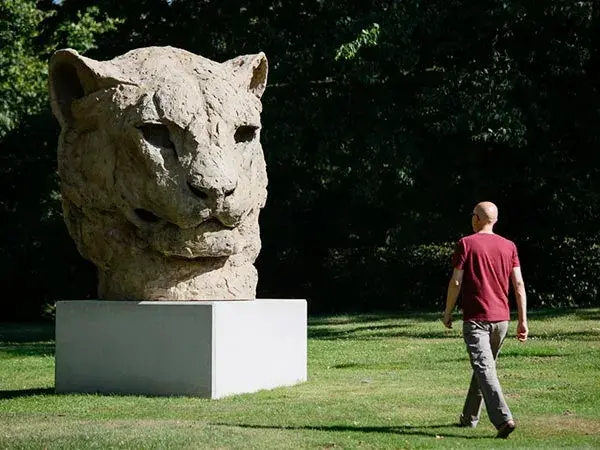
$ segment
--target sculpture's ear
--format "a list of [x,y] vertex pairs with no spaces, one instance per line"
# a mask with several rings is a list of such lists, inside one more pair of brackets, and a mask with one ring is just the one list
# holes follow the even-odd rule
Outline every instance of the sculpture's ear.
[[223,63],[223,65],[233,72],[234,78],[239,82],[241,86],[260,98],[264,92],[266,87],[268,71],[268,62],[264,53],[261,52],[255,55],[245,55],[234,58]]
[[52,110],[62,126],[70,124],[74,121],[71,109],[73,101],[84,97],[97,90],[117,84],[119,76],[116,69],[112,64],[100,62],[80,55],[74,50],[70,49],[59,50],[51,57],[49,65],[49,87]]

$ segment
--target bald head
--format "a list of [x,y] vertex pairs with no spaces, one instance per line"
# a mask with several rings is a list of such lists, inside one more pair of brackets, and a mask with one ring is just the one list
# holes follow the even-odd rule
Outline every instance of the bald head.
[[495,204],[486,201],[478,203],[475,207],[474,212],[482,223],[494,225],[498,219],[498,210]]

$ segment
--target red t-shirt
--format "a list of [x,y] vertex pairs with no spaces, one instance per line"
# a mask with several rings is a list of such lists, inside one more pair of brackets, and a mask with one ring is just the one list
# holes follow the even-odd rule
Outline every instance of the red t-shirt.
[[462,296],[463,320],[502,321],[509,320],[509,310],[508,297],[510,276],[513,268],[520,266],[516,245],[511,241],[496,234],[476,233],[461,239],[458,243],[452,261],[454,269],[464,270],[463,282],[461,291]]

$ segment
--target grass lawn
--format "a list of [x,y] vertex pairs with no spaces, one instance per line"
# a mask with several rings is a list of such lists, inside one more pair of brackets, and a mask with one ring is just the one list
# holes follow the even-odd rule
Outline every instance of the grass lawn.
[[378,448],[600,448],[600,309],[533,312],[530,318],[530,340],[523,345],[514,340],[514,321],[498,363],[499,377],[519,428],[506,441],[494,439],[495,430],[485,416],[477,429],[455,428],[470,378],[470,369],[457,322],[454,330],[444,330],[437,314],[377,315],[360,315],[310,318],[309,327],[309,382],[297,386],[215,400],[191,398],[157,398],[133,396],[55,395],[52,326],[0,324],[0,448],[75,448],[172,448],[325,449]]

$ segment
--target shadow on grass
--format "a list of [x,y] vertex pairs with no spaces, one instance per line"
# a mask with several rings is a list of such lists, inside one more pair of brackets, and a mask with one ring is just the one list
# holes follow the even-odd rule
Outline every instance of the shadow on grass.
[[[537,309],[528,311],[528,316],[530,320],[532,319],[540,321],[568,316],[573,316],[578,319],[589,320],[600,320],[600,309],[596,308],[554,308],[550,309]],[[516,316],[513,311],[512,317],[516,320]]]
[[0,323],[0,343],[28,343],[54,340],[55,336],[55,330],[54,323],[48,322],[41,323]]
[[499,357],[503,359],[506,358],[526,358],[530,357],[539,358],[556,358],[569,356],[568,354],[556,353],[550,354],[546,353],[528,352],[515,351],[515,352],[506,351],[502,351]]
[[349,338],[356,339],[367,338],[388,337],[397,333],[399,329],[407,327],[407,325],[401,324],[390,324],[386,325],[367,325],[355,326],[351,328],[343,328],[343,329],[328,327],[322,327],[316,328],[311,326],[308,330],[308,337],[314,339],[321,339],[325,340],[332,339],[340,339]]
[[409,311],[401,312],[376,312],[367,314],[365,313],[350,313],[342,315],[319,315],[311,316],[308,321],[310,326],[329,325],[359,324],[362,323],[372,323],[397,319],[412,320],[418,322],[426,322],[438,320],[440,317],[440,312]]
[[[443,329],[436,331],[411,331],[406,324],[396,324],[394,325],[358,326],[350,328],[344,328],[342,329],[330,327],[318,328],[309,327],[308,332],[308,338],[318,340],[336,340],[340,339],[365,340],[400,337],[409,338],[436,339],[456,339],[459,335]],[[440,328],[442,327],[440,322]]]
[[[319,340],[336,340],[340,339],[369,340],[388,338],[447,339],[455,339],[461,335],[460,330],[450,331],[442,328],[440,322],[441,314],[430,312],[408,312],[403,314],[393,313],[389,314],[381,313],[315,317],[309,318],[308,338]],[[578,320],[600,320],[600,309],[588,309],[559,308],[555,309],[533,310],[528,313],[530,321],[541,321],[570,316]],[[600,331],[593,329],[561,333],[555,336],[547,335],[536,336],[535,332],[530,335],[531,339],[537,337],[542,339],[559,340],[579,340],[584,341],[600,339]],[[440,325],[440,330],[423,330],[415,329],[414,325],[427,322]],[[513,311],[512,322],[516,324],[516,316]],[[396,321],[395,323],[381,324],[382,321]],[[460,312],[455,318],[456,322],[460,322]]]
[[[373,426],[348,426],[344,425],[322,426],[278,426],[243,424],[219,423],[213,423],[212,425],[244,428],[259,429],[290,430],[296,431],[301,430],[337,432],[381,433],[405,435],[424,436],[437,438],[444,437],[453,437],[467,439],[487,439],[495,437],[493,436],[471,436],[455,433],[448,433],[440,429],[458,428],[457,424],[440,424],[417,426],[383,426],[379,427]],[[430,431],[437,429],[441,431]]]
[[44,395],[56,395],[54,388],[34,388],[32,389],[14,390],[0,391],[0,400],[4,400],[11,399]]
[[398,362],[382,363],[353,363],[345,363],[329,366],[327,368],[334,369],[338,369],[342,370],[347,369],[355,369],[378,370],[400,370],[406,367],[404,364]]
[[[309,326],[334,325],[347,325],[367,323],[375,323],[388,320],[398,320],[396,319],[409,320],[415,322],[431,322],[438,321],[441,316],[441,312],[423,311],[393,311],[391,312],[355,313],[351,313],[336,315],[313,315],[308,319]],[[579,319],[588,320],[600,320],[600,308],[548,308],[528,310],[528,315],[530,319],[541,320],[553,319],[571,315]],[[512,314],[512,320],[516,320],[516,309],[511,306]]]
[[55,352],[55,347],[53,342],[55,338],[55,330],[54,323],[47,322],[41,323],[0,323],[0,353],[8,354],[10,356],[52,356]]
[[55,347],[54,343],[29,343],[25,344],[18,344],[0,345],[0,354],[3,353],[7,354],[11,356],[34,356],[38,357],[43,356],[54,356],[55,351]]
[[589,309],[585,310],[579,310],[575,312],[576,316],[581,319],[588,320],[600,321],[600,309]]
[[536,339],[554,341],[564,341],[568,340],[579,341],[591,341],[600,340],[600,329],[587,329],[588,330],[562,332],[548,333],[531,334],[529,338]]

